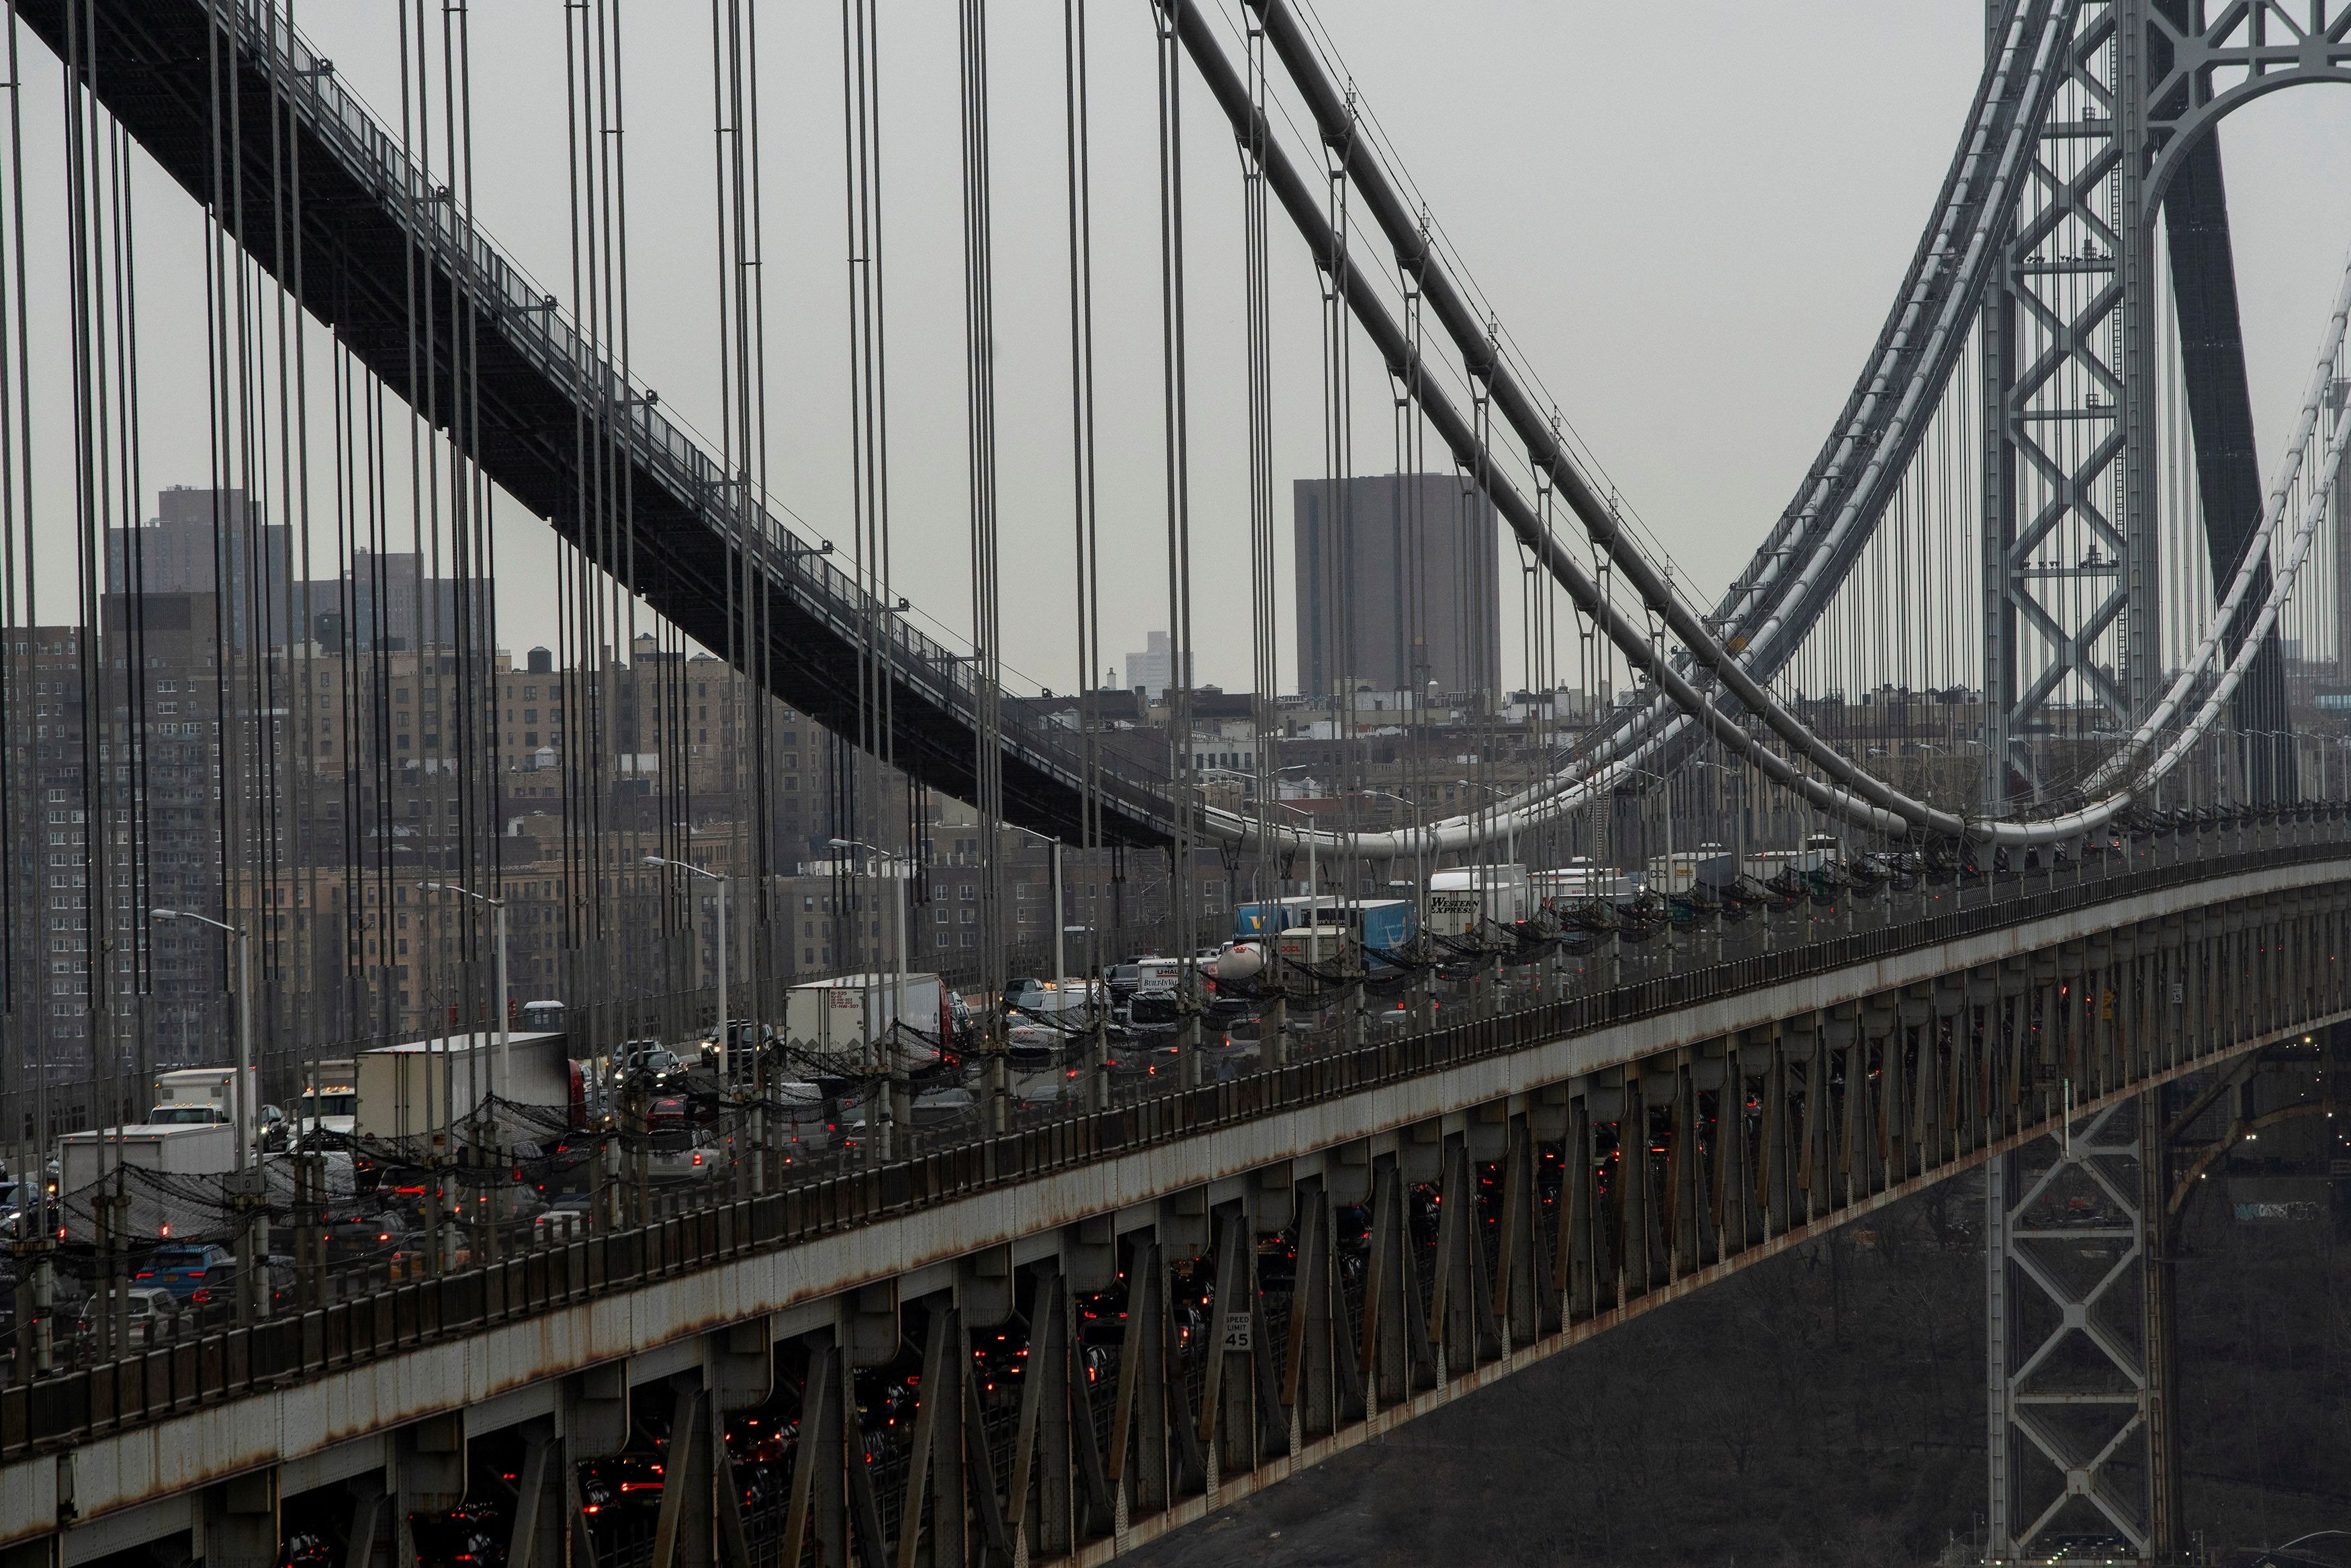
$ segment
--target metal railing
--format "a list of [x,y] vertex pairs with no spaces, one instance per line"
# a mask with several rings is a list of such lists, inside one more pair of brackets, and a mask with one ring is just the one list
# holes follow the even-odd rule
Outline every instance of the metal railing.
[[[1664,1016],[1731,995],[2155,891],[2351,853],[2345,812],[2332,808],[2301,818],[2170,840],[2118,860],[1988,878],[1982,884],[1877,896],[1883,919],[1844,929],[1808,929],[1796,941],[1740,953],[1659,950],[1649,972],[1529,1000],[1527,985],[1491,988],[1492,1008],[1415,1033],[1366,1042],[1343,1026],[1305,1036],[1288,1060],[1194,1086],[1141,1084],[1100,1110],[1051,1106],[996,1134],[968,1127],[917,1132],[892,1161],[858,1167],[796,1163],[783,1189],[749,1198],[729,1190],[639,1225],[518,1251],[501,1261],[413,1282],[0,1389],[0,1457],[85,1439],[105,1430],[289,1383],[462,1332],[468,1332],[998,1187],[1635,1020]],[[1789,911],[1808,929],[1854,921],[1852,901],[1844,909]]]

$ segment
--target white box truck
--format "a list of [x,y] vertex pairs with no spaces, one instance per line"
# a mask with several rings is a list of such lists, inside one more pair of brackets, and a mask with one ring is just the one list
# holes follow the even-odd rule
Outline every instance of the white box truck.
[[1687,893],[1699,884],[1719,888],[1735,881],[1738,872],[1736,861],[1718,846],[1702,846],[1695,850],[1677,850],[1669,859],[1663,856],[1651,857],[1646,867],[1648,888],[1664,894]]
[[1281,932],[1277,940],[1277,951],[1285,961],[1312,964],[1333,964],[1352,958],[1353,947],[1353,932],[1346,927],[1336,925],[1292,927]]
[[[225,1177],[235,1168],[235,1132],[228,1124],[135,1124],[68,1133],[60,1138],[58,1151],[60,1198],[70,1239],[88,1241],[99,1239],[98,1210],[91,1199],[108,1189],[99,1187],[119,1167],[174,1177]],[[131,1236],[162,1239],[176,1235],[203,1235],[219,1231],[225,1225],[225,1189],[217,1182],[151,1182],[131,1177],[123,1183],[131,1202],[125,1223]]]
[[453,1115],[461,1124],[496,1092],[514,1105],[545,1107],[569,1123],[574,1097],[571,1071],[564,1033],[514,1033],[507,1046],[509,1081],[498,1085],[499,1036],[494,1030],[396,1044],[360,1053],[356,1059],[355,1130],[362,1137],[410,1139],[443,1133]]
[[356,1061],[351,1058],[335,1058],[320,1062],[315,1074],[308,1066],[304,1070],[305,1085],[294,1110],[294,1136],[296,1143],[316,1132],[336,1138],[348,1138],[356,1132]]
[[1522,863],[1483,865],[1437,871],[1429,877],[1427,905],[1429,930],[1436,935],[1458,938],[1479,934],[1488,921],[1507,927],[1527,919],[1531,912],[1529,870]]
[[1531,891],[1541,907],[1562,910],[1591,899],[1622,900],[1635,898],[1642,889],[1636,878],[1616,867],[1598,866],[1580,857],[1562,867],[1536,872],[1531,876]]
[[[204,1106],[216,1112],[221,1122],[235,1120],[234,1094],[237,1070],[231,1065],[176,1069],[160,1073],[154,1081],[154,1106]],[[258,1127],[260,1105],[257,1069],[247,1068],[247,1108]]]
[[[936,1063],[946,1012],[945,988],[935,973],[909,973],[904,980],[904,1014],[907,1029],[893,1033],[899,1012],[900,981],[894,974],[863,974],[836,977],[795,986],[787,991],[783,1033],[788,1049],[819,1060],[797,1064],[795,1071],[820,1070],[832,1075],[852,1076],[866,1070],[865,1054],[869,1028],[877,1049],[895,1043],[898,1069],[915,1072]],[[876,1058],[876,1069],[893,1065]]]

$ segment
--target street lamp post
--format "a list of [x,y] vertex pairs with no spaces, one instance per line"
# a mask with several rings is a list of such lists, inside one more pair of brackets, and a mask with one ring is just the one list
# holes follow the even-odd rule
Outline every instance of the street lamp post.
[[[893,886],[890,894],[893,918],[894,974],[893,1002],[893,1028],[904,1022],[908,978],[905,922],[906,888]],[[885,1097],[874,1144],[881,1159],[892,1158],[891,1127],[895,1118],[893,1099],[900,1078],[893,1073],[891,1096]],[[862,841],[834,838],[828,840],[829,846],[838,849],[862,849],[883,860],[906,864],[906,857]],[[866,1068],[870,1075],[874,1065],[875,1031],[868,1027],[865,1040]]]
[[[1427,885],[1426,826],[1420,807],[1406,797],[1386,791],[1365,788],[1356,792],[1364,795],[1385,799],[1404,806],[1411,815],[1416,857],[1414,938],[1417,940],[1426,938]],[[1425,1003],[1429,990],[1425,971],[1422,980],[1414,986],[1414,992],[1418,1002]],[[1425,1023],[1425,1008],[1416,1012],[1416,1023]]]
[[252,1004],[248,935],[244,929],[194,912],[157,908],[150,911],[155,921],[185,919],[215,929],[234,940],[236,960],[238,995],[237,1057],[231,1093],[232,1118],[237,1189],[234,1200],[245,1213],[237,1231],[238,1269],[243,1285],[236,1297],[239,1319],[248,1321],[255,1314],[256,1295],[265,1286],[256,1266],[256,1251],[266,1257],[266,1247],[255,1248],[252,1203],[257,1195],[250,1179],[253,1128],[252,1080],[253,1076]]
[[[1098,994],[1095,989],[1101,976],[1093,960],[1090,960],[1088,974],[1082,980],[1090,1045],[1084,1087],[1088,1110],[1101,1109],[1102,1078],[1099,1067],[1106,1049],[1109,1001],[1107,990]],[[1069,977],[1065,953],[1065,917],[1063,904],[1062,841],[1013,823],[1005,825],[1044,843],[1050,847],[1053,933],[1053,982],[1057,988],[1065,986]]]
[[1667,910],[1666,941],[1667,961],[1670,963],[1675,947],[1669,898],[1677,869],[1673,835],[1672,805],[1670,784],[1664,775],[1646,769],[1627,767],[1622,770],[1626,775],[1643,777],[1656,782],[1663,791],[1664,834],[1666,851],[1665,890],[1659,897]]
[[1058,986],[1068,978],[1064,947],[1064,924],[1062,869],[1062,841],[1032,829],[1008,822],[1003,825],[1045,844],[1050,851],[1050,889],[1053,909],[1052,981]]
[[[1306,836],[1309,858],[1307,883],[1310,923],[1313,923],[1314,905],[1319,898],[1316,857],[1317,837],[1311,826],[1313,820],[1311,814],[1277,799],[1259,803],[1291,812],[1304,818],[1311,825]],[[1194,771],[1199,774],[1222,776],[1255,782],[1256,775],[1219,767],[1204,767]],[[1298,764],[1277,772],[1297,771],[1307,764]]]
[[429,881],[420,885],[427,892],[450,891],[484,904],[493,909],[496,947],[496,978],[498,1050],[490,1090],[493,1096],[504,1097],[512,1086],[510,1051],[510,1010],[508,968],[507,905],[506,899],[477,893],[460,885]]
[[1404,806],[1411,813],[1416,856],[1416,935],[1419,935],[1426,922],[1426,880],[1425,826],[1419,807],[1406,797],[1382,790],[1364,788],[1357,791],[1358,794],[1388,800]]
[[653,856],[643,857],[645,865],[681,870],[718,884],[716,898],[716,950],[718,1072],[722,1085],[732,1086],[728,1001],[727,881],[725,874],[710,871],[685,861]]
[[238,996],[238,1030],[237,1058],[231,1096],[232,1116],[235,1140],[235,1169],[241,1174],[248,1168],[252,1139],[251,1077],[253,1067],[251,986],[247,934],[243,929],[194,912],[157,908],[150,912],[156,921],[189,920],[220,930],[234,940],[236,962]]
[[[1261,958],[1264,973],[1277,977],[1273,1045],[1266,1059],[1270,1065],[1280,1065],[1286,1060],[1287,992],[1279,985],[1279,927],[1267,937]],[[1310,932],[1319,928],[1319,892],[1315,854],[1318,836],[1311,812],[1280,800],[1260,800],[1259,805],[1294,814],[1307,824],[1305,834],[1309,855],[1307,922]],[[1244,778],[1254,777],[1230,770],[1211,767],[1202,772]]]
[[[506,901],[455,884],[429,881],[419,884],[423,892],[453,892],[491,908],[494,913],[497,1046],[487,1098],[503,1098],[511,1087],[510,1035]],[[496,1258],[498,1249],[498,1189],[495,1180],[489,1185],[484,1233],[490,1257]],[[475,1094],[468,1116],[475,1129],[473,1137],[476,1160],[481,1158],[480,1139],[485,1097]],[[477,1085],[472,1064],[476,1058],[470,1029],[466,1033],[469,1096]],[[503,1141],[496,1139],[493,1153],[503,1163]],[[442,1062],[444,1079],[450,1076],[445,1047]],[[503,1122],[489,1117],[494,1137]],[[454,1148],[455,1131],[453,1124],[450,1133]]]
[[1666,853],[1666,891],[1670,893],[1677,872],[1673,828],[1673,815],[1670,782],[1663,775],[1646,769],[1626,768],[1625,772],[1630,775],[1648,778],[1659,784],[1664,796],[1662,808]]

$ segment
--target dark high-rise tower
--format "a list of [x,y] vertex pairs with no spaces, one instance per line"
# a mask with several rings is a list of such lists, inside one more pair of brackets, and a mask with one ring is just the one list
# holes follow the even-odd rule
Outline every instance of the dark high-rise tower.
[[1313,697],[1364,687],[1384,691],[1497,692],[1500,670],[1496,517],[1490,502],[1452,473],[1361,477],[1342,483],[1302,479],[1294,485],[1294,551],[1299,690]]

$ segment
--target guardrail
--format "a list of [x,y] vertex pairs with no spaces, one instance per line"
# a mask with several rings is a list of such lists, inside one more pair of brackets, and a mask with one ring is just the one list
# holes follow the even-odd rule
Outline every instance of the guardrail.
[[1801,978],[2141,894],[2308,860],[2314,849],[2351,850],[2338,810],[2315,822],[2256,830],[2272,841],[2230,853],[2115,873],[1698,967],[1273,1067],[1217,1084],[1158,1094],[1105,1110],[1074,1112],[1008,1133],[976,1137],[890,1164],[817,1179],[765,1197],[734,1199],[626,1230],[530,1250],[508,1259],[0,1390],[0,1459],[78,1443],[102,1433],[413,1349],[448,1337],[549,1311],[1000,1187],[1493,1056]]

